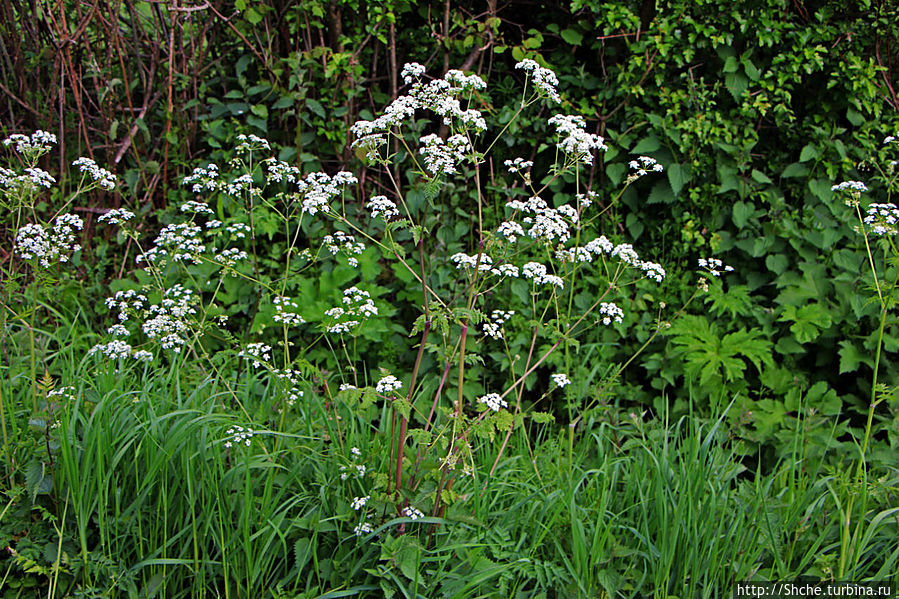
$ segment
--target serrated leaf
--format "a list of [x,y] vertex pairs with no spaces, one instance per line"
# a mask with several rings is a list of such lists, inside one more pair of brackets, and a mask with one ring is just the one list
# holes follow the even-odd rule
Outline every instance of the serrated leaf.
[[760,76],[760,71],[749,58],[745,58],[742,62],[746,74],[752,81],[758,81]]
[[651,191],[646,201],[647,204],[666,203],[671,203],[675,201],[675,197],[672,191],[670,184],[666,181],[658,181]]
[[312,112],[319,117],[324,118],[326,114],[325,110],[321,103],[314,99],[307,99],[305,102],[305,106]]
[[689,164],[682,165],[675,163],[667,166],[667,175],[674,195],[677,196],[683,188],[689,182],[691,175],[691,169]]
[[725,85],[735,100],[739,100],[748,87],[748,80],[744,75],[737,73],[731,73],[726,75],[725,80]]

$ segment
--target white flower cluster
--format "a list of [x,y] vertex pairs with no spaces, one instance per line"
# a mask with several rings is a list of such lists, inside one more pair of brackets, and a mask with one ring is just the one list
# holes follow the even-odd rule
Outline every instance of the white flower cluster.
[[57,143],[57,137],[53,134],[40,130],[36,130],[30,137],[22,134],[14,134],[7,138],[3,142],[4,146],[8,147],[15,144],[14,148],[17,153],[22,155],[26,155],[32,158],[44,153],[49,150],[51,146]]
[[215,213],[206,203],[192,200],[190,200],[183,203],[180,207],[181,212],[193,214],[199,214],[214,215]]
[[491,257],[484,253],[471,255],[460,252],[449,257],[456,265],[456,269],[467,269],[476,267],[480,271],[490,271],[494,262]]
[[246,358],[251,361],[254,368],[258,368],[265,365],[267,363],[271,363],[272,359],[271,355],[272,347],[263,343],[249,343],[243,351],[239,352],[238,356]]
[[831,192],[841,192],[846,191],[860,193],[868,192],[867,186],[863,182],[857,181],[845,181],[831,187]]
[[502,339],[505,337],[501,326],[510,318],[514,315],[514,311],[493,310],[489,321],[484,323],[483,327],[483,331],[486,336],[496,339]]
[[239,426],[234,426],[227,429],[226,434],[230,436],[225,440],[224,445],[225,448],[229,448],[235,445],[240,445],[242,444],[248,448],[251,444],[251,440],[254,435],[253,429]]
[[[237,248],[228,248],[215,255],[215,261],[222,265],[224,268],[233,270],[237,263],[238,262],[248,259],[248,255],[246,251],[235,249]],[[237,272],[232,272],[233,276],[237,276]]]
[[240,143],[234,148],[237,153],[258,150],[271,150],[270,143],[265,139],[252,134],[248,135],[241,134],[236,137]]
[[505,237],[508,242],[515,243],[519,236],[524,236],[525,233],[522,225],[514,221],[503,221],[496,232]]
[[392,217],[399,216],[399,212],[395,203],[387,198],[386,196],[380,195],[372,197],[367,205],[372,218],[376,218],[380,215],[385,221],[390,219]]
[[267,183],[279,183],[285,181],[292,183],[297,182],[300,178],[300,169],[272,157],[262,161],[265,163],[267,171]]
[[577,161],[581,161],[589,165],[593,165],[593,151],[598,150],[607,150],[603,137],[585,132],[586,124],[584,118],[578,115],[566,115],[558,114],[549,119],[548,123],[555,126],[557,133],[560,137],[557,147]]
[[872,203],[868,208],[863,222],[870,227],[872,233],[879,236],[888,235],[895,235],[897,232],[897,223],[899,223],[899,209],[894,203]]
[[250,228],[248,224],[241,222],[236,222],[226,227],[225,230],[233,239],[241,239],[245,238],[246,234],[250,232]]
[[347,256],[349,264],[354,267],[358,267],[358,259],[354,257],[363,253],[365,249],[365,244],[356,241],[354,236],[345,233],[341,231],[337,231],[332,235],[326,235],[323,240],[324,245],[333,256],[342,251]]
[[340,476],[340,480],[345,481],[349,476],[349,471],[355,471],[355,476],[358,478],[363,478],[367,470],[366,465],[357,464],[352,466],[352,468],[348,469],[347,466],[339,466]]
[[[198,301],[193,292],[179,284],[165,290],[159,304],[150,304],[146,296],[132,289],[117,291],[113,297],[105,299],[107,308],[118,311],[117,317],[120,323],[128,322],[133,318],[140,322],[140,329],[148,338],[157,341],[163,349],[170,349],[175,353],[180,353],[187,340],[187,336],[190,331],[190,318],[196,314],[195,305]],[[123,324],[116,324],[107,329],[108,334],[118,337],[126,337],[131,334]],[[132,357],[140,361],[149,361],[153,359],[153,355],[145,349],[133,352]],[[123,347],[114,343],[125,343],[120,340],[96,346],[92,353],[99,351],[108,354],[108,348]]]
[[293,406],[300,398],[304,396],[304,391],[299,389],[301,372],[288,369],[281,370],[277,369],[272,369],[272,373],[287,386],[290,385],[286,392],[286,402],[288,406]]
[[526,161],[522,158],[518,157],[513,160],[505,160],[504,163],[510,173],[518,173],[530,169],[533,165],[533,161]]
[[419,510],[411,506],[406,506],[402,511],[403,516],[405,516],[413,520],[424,518],[424,514]]
[[600,304],[599,310],[599,314],[603,316],[602,323],[607,326],[613,322],[620,323],[623,321],[623,310],[614,303],[604,302]]
[[177,284],[164,291],[161,303],[150,305],[147,311],[148,319],[142,324],[141,329],[148,338],[156,340],[163,349],[170,349],[175,353],[180,353],[182,348],[187,342],[187,335],[190,330],[189,318],[197,312],[193,306],[198,302],[191,290]]
[[552,70],[542,67],[535,61],[530,59],[524,59],[515,65],[515,68],[524,70],[530,77],[539,95],[556,103],[561,103],[561,98],[556,89],[559,83],[557,76]]
[[366,505],[370,498],[370,496],[364,496],[362,497],[354,497],[351,503],[351,507],[354,511],[358,511]]
[[402,388],[402,382],[393,375],[389,375],[381,378],[376,385],[376,392],[385,395]]
[[52,390],[47,393],[47,398],[58,398],[59,400],[70,401],[75,401],[75,388],[71,386],[63,386],[58,389]]
[[100,353],[111,359],[123,359],[129,357],[132,351],[132,346],[124,341],[118,340],[114,340],[104,344],[99,344],[95,345],[89,350],[88,355],[91,356]]
[[412,63],[406,63],[401,72],[401,76],[405,84],[410,84],[421,77],[426,72],[426,68],[422,65],[413,61]]
[[556,373],[550,376],[553,381],[557,386],[561,388],[571,384],[571,380],[568,378],[567,374],[561,373]]
[[114,225],[121,225],[134,218],[134,213],[126,209],[112,209],[97,218],[98,222],[105,222]]
[[[536,195],[526,201],[512,200],[505,205],[513,210],[529,214],[522,218],[522,222],[529,226],[527,233],[532,239],[538,239],[548,243],[564,243],[569,240],[571,236],[569,222],[577,223],[577,210],[568,205],[561,206],[557,209],[550,208],[544,200]],[[511,243],[517,240],[516,234],[524,228],[520,226],[516,227],[514,221],[507,221],[502,224],[499,232],[504,234]],[[507,233],[512,233],[511,239]]]
[[303,197],[302,206],[303,213],[314,215],[320,211],[327,213],[330,209],[329,202],[341,193],[341,188],[358,183],[357,177],[346,171],[340,171],[333,177],[321,172],[310,173],[303,180],[296,183]]
[[466,75],[457,70],[451,70],[442,78],[425,83],[420,80],[426,70],[419,63],[408,63],[403,68],[401,74],[405,83],[411,86],[409,94],[398,97],[385,108],[384,114],[371,121],[364,120],[358,121],[350,128],[356,139],[352,145],[364,149],[369,160],[378,160],[378,149],[386,143],[385,134],[394,128],[402,125],[405,121],[413,119],[417,109],[429,109],[442,118],[445,125],[452,126],[456,123],[463,129],[479,132],[486,130],[486,123],[479,111],[471,108],[464,109],[459,98],[463,93],[478,91],[486,89],[486,83],[477,75]]
[[334,321],[326,327],[326,332],[334,334],[341,334],[349,332],[363,321],[374,316],[378,315],[378,310],[368,292],[353,286],[343,291],[342,306],[333,307],[325,311],[325,315]]
[[362,522],[354,527],[354,534],[357,536],[361,536],[365,534],[371,533],[373,529],[371,525],[367,522]]
[[662,282],[666,275],[666,272],[662,266],[656,263],[645,261],[640,264],[640,266],[647,278],[654,280],[658,283]]
[[195,193],[200,193],[204,191],[215,191],[220,188],[221,184],[219,180],[219,170],[217,164],[210,164],[205,167],[198,167],[193,170],[192,174],[186,177],[182,181],[182,185],[192,185],[192,191]]
[[548,274],[548,270],[546,266],[540,263],[534,262],[527,262],[522,268],[522,274],[525,278],[533,280],[534,284],[539,285],[551,285],[563,290],[564,286],[564,282],[562,278],[552,274]]
[[576,197],[579,207],[583,208],[587,208],[595,201],[598,195],[595,191],[589,191],[584,194],[577,194]]
[[423,157],[426,169],[435,175],[442,173],[447,174],[453,174],[457,172],[457,164],[463,161],[466,157],[466,153],[470,153],[472,148],[466,137],[459,134],[452,135],[445,141],[434,133],[421,138],[422,147],[418,151]]
[[277,296],[272,299],[275,309],[275,313],[272,319],[276,322],[285,324],[288,326],[297,326],[306,322],[300,314],[295,311],[299,305],[289,297],[283,296]]
[[630,183],[646,175],[649,171],[658,172],[662,172],[665,168],[653,158],[646,156],[640,156],[635,160],[629,161],[629,168],[635,172],[629,174],[627,181]]
[[154,246],[144,253],[139,255],[135,261],[140,262],[156,263],[160,266],[164,265],[168,256],[175,262],[185,262],[189,261],[195,264],[201,264],[200,254],[205,253],[206,247],[201,238],[202,229],[198,226],[190,223],[173,223],[164,227],[154,241]]
[[507,403],[498,393],[490,393],[481,397],[477,401],[481,404],[485,404],[487,408],[497,413],[501,408],[508,407]]
[[148,302],[147,297],[132,289],[117,291],[114,296],[105,300],[107,308],[111,310],[118,309],[118,320],[121,322],[126,322],[133,316],[137,316],[142,314],[144,305]]
[[72,162],[72,166],[79,167],[80,172],[86,173],[91,177],[93,181],[98,182],[99,186],[106,190],[113,190],[116,185],[116,176],[106,169],[99,167],[95,161],[89,158],[81,157]]
[[131,334],[128,330],[124,325],[120,324],[114,324],[107,329],[107,334],[115,336],[128,336]]
[[711,275],[718,278],[722,272],[730,272],[734,271],[734,267],[724,264],[720,259],[714,258],[699,258],[698,263],[699,267],[707,271]]
[[19,256],[26,260],[36,259],[42,267],[48,268],[54,263],[58,262],[63,263],[68,261],[70,254],[78,251],[82,248],[75,242],[76,238],[75,231],[83,229],[83,221],[79,216],[72,214],[64,214],[57,217],[51,231],[47,231],[43,226],[36,224],[28,224],[18,230],[15,240],[15,248]]
[[254,185],[253,176],[249,173],[244,173],[236,178],[225,186],[226,193],[233,196],[237,196],[246,191],[252,196],[261,196],[262,190]]
[[50,174],[39,168],[29,167],[25,169],[25,174],[17,175],[14,171],[0,167],[0,187],[6,190],[10,193],[28,193],[39,187],[50,188],[56,181]]
[[603,235],[588,242],[581,248],[572,248],[563,251],[568,254],[565,256],[558,252],[556,256],[565,261],[592,262],[593,256],[606,255],[620,260],[626,264],[642,271],[645,277],[661,283],[666,275],[666,272],[662,266],[653,262],[641,260],[631,244],[622,243],[616,246]]

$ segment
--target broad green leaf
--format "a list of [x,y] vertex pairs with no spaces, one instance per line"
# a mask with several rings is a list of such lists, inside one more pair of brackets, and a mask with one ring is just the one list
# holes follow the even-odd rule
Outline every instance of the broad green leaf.
[[802,162],[806,162],[818,158],[820,154],[818,150],[813,144],[808,144],[802,148],[799,161]]
[[691,175],[691,170],[689,164],[683,165],[673,163],[667,167],[667,176],[673,192],[675,196],[677,196],[689,180]]
[[725,85],[735,100],[739,100],[748,87],[748,80],[745,76],[738,73],[731,73],[726,75],[725,80]]
[[745,227],[750,218],[755,214],[755,206],[750,202],[737,201],[733,206],[732,210],[733,222],[736,227],[741,229]]
[[781,177],[785,178],[804,177],[809,173],[809,169],[805,166],[799,163],[792,163],[787,166],[781,174]]
[[649,196],[646,201],[647,204],[666,203],[672,203],[675,199],[670,186],[666,181],[658,181],[651,191]]
[[742,63],[746,74],[750,79],[754,81],[758,81],[760,76],[760,71],[748,57],[743,59]]
[[321,103],[314,99],[307,99],[305,102],[306,107],[315,114],[320,117],[324,118],[326,114],[325,110]]
[[654,135],[649,135],[638,142],[631,150],[632,153],[637,154],[644,154],[656,151],[660,148],[660,140]]
[[572,45],[577,46],[581,45],[583,37],[581,33],[578,32],[573,29],[568,28],[563,30],[560,35],[567,43]]
[[757,182],[763,184],[769,184],[773,182],[767,175],[756,169],[751,170],[751,178]]
[[771,254],[766,257],[765,262],[767,268],[778,275],[782,274],[785,271],[789,264],[789,259],[786,255],[780,254]]
[[606,168],[606,173],[612,183],[616,186],[621,183],[627,170],[627,166],[622,163],[610,163]]

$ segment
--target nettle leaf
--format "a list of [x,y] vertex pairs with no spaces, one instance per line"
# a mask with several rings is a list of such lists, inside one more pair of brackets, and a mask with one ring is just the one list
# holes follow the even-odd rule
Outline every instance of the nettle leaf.
[[689,181],[691,176],[691,168],[689,162],[683,165],[675,163],[667,166],[666,170],[669,182],[674,195],[677,196],[683,188]]
[[627,166],[622,163],[610,163],[606,168],[606,173],[613,185],[617,186],[622,181],[627,170]]
[[741,229],[746,225],[755,212],[755,206],[750,202],[737,201],[733,206],[732,210],[733,222],[735,226]]

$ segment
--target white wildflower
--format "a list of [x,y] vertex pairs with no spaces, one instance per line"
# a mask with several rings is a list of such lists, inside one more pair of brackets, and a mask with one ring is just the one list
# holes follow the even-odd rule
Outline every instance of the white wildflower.
[[567,374],[561,373],[558,373],[551,375],[553,382],[560,388],[570,384],[571,380],[568,378]]
[[507,401],[506,403],[498,393],[491,393],[478,398],[478,403],[484,404],[491,410],[497,412],[504,407],[508,407]]
[[393,391],[398,390],[402,387],[402,382],[392,375],[388,375],[379,380],[376,385],[376,392],[382,394],[387,394]]

